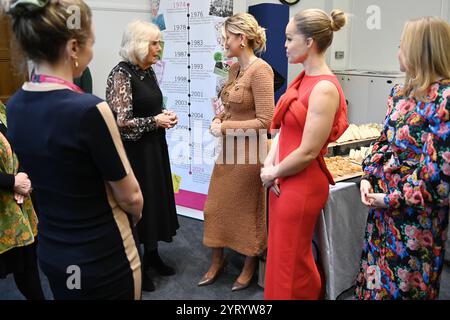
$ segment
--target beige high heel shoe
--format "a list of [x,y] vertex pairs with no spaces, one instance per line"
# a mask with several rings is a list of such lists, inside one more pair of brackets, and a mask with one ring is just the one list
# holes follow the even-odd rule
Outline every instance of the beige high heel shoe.
[[228,262],[224,259],[221,266],[215,274],[211,277],[208,276],[208,273],[205,274],[198,283],[198,286],[204,286],[209,285],[215,282],[221,273],[225,270],[227,263]]
[[247,281],[244,283],[238,282],[239,276],[233,284],[232,289],[233,292],[243,290],[250,286],[256,274],[257,264],[256,262],[252,273],[252,274],[248,281]]

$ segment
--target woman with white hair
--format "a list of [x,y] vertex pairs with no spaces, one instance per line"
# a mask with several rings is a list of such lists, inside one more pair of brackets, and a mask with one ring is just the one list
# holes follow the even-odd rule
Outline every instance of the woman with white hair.
[[161,50],[161,33],[157,26],[151,23],[142,21],[134,21],[128,25],[123,35],[120,54],[123,59],[111,72],[107,81],[106,99],[116,116],[117,124],[130,162],[141,188],[144,199],[144,206],[141,220],[137,228],[140,243],[144,245],[143,268],[143,290],[152,292],[155,288],[149,272],[151,267],[160,275],[167,276],[175,274],[175,270],[163,262],[158,253],[158,241],[171,242],[179,227],[174,199],[172,179],[165,130],[174,127],[178,121],[176,114],[164,109],[162,93],[160,89],[154,72],[151,66],[158,61]]

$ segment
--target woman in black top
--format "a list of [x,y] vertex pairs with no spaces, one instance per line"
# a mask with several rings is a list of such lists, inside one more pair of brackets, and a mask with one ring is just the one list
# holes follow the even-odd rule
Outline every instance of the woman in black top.
[[[8,135],[24,169],[29,175],[36,193],[39,212],[39,233],[38,256],[41,268],[48,278],[55,299],[141,299],[141,271],[139,254],[133,236],[131,223],[137,224],[141,216],[143,201],[141,192],[127,159],[113,115],[108,105],[99,98],[83,92],[71,82],[73,78],[79,77],[92,58],[92,48],[94,37],[91,26],[91,10],[82,0],[67,0],[63,1],[19,1],[10,10],[15,36],[24,52],[36,65],[35,74],[31,82],[27,82],[7,103]],[[71,28],[68,24],[72,6],[79,8],[80,28]]]
[[92,95],[93,90],[93,86],[91,73],[89,67],[86,67],[86,68],[80,77],[74,79],[74,84],[75,84],[79,87],[86,93],[91,93]]
[[157,62],[161,49],[161,33],[156,25],[141,21],[136,21],[129,24],[123,36],[121,54],[124,61],[120,62],[111,72],[107,80],[106,100],[114,112],[117,118],[117,122],[126,151],[141,188],[144,199],[143,217],[138,226],[139,241],[144,244],[144,256],[143,260],[144,276],[143,289],[147,291],[154,291],[154,286],[148,271],[150,266],[161,275],[169,276],[175,274],[175,270],[164,263],[158,253],[158,241],[171,242],[179,227],[175,204],[167,143],[164,130],[174,127],[177,123],[177,116],[172,112],[165,110],[163,106],[163,97],[151,65]]

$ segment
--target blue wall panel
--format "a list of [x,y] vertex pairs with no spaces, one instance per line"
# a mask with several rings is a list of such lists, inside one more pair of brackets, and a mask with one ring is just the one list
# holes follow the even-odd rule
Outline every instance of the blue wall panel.
[[254,16],[262,27],[266,28],[267,42],[267,50],[261,57],[270,64],[279,75],[284,78],[284,83],[282,87],[275,92],[275,98],[277,102],[279,98],[286,90],[288,75],[288,63],[284,46],[285,40],[285,30],[286,26],[289,21],[289,6],[280,4],[259,4],[249,7],[249,13]]

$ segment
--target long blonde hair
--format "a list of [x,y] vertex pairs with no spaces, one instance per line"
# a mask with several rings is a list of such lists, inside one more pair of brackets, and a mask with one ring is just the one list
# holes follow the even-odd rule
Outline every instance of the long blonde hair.
[[428,89],[435,80],[439,77],[450,78],[450,25],[445,21],[438,17],[423,17],[406,23],[402,34],[400,47],[405,59],[406,76],[404,92],[406,96],[415,98],[421,101],[428,101]]

